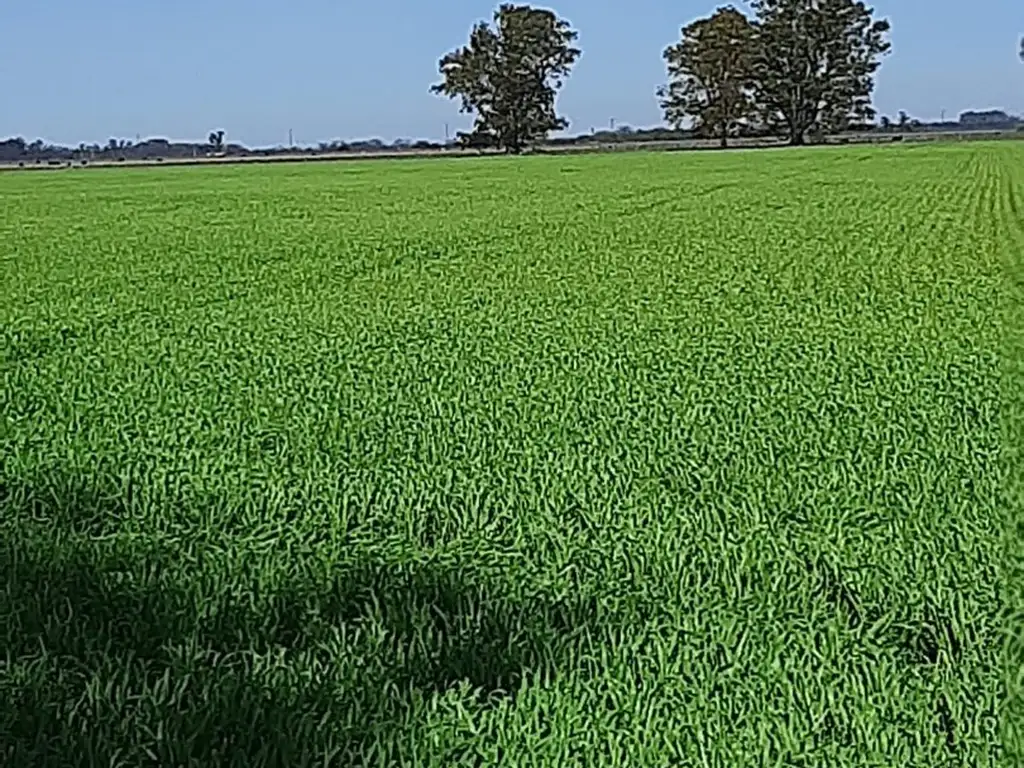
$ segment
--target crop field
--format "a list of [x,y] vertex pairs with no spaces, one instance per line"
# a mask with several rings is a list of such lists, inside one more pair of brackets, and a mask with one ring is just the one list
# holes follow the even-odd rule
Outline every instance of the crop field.
[[465,766],[995,766],[1021,758],[1024,672],[1024,330],[1024,142],[715,153],[678,153],[13,173],[0,179],[0,766]]

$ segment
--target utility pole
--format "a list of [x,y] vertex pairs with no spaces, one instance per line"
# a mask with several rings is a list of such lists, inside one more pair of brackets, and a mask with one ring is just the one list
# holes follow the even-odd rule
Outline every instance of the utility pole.
[[446,122],[444,126],[445,138],[445,143],[447,144],[449,140],[449,124]]
[[290,127],[289,129],[288,138],[289,144],[289,148],[292,148],[294,146],[293,139],[293,131]]
[[940,110],[940,122],[945,122],[945,109]]
[[610,121],[610,129],[613,133],[615,129],[615,118],[611,116]]

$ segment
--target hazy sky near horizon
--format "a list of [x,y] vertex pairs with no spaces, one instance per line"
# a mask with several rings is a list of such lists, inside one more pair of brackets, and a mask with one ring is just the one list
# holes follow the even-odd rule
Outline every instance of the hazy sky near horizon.
[[[67,144],[103,142],[110,137],[160,136],[178,140],[203,139],[211,129],[224,128],[228,138],[254,147],[287,143],[290,128],[298,145],[337,138],[443,138],[446,122],[453,133],[472,124],[455,102],[431,95],[427,88],[438,79],[437,60],[446,52],[465,43],[472,23],[489,18],[499,2],[476,0],[354,2],[311,0],[272,3],[267,0],[34,0],[28,3],[11,0],[0,7],[0,134]],[[1024,24],[1024,0],[876,0],[876,16],[891,20],[893,49],[878,74],[875,103],[880,112],[895,115],[901,108],[921,119],[953,118],[964,109],[1000,108],[1024,114],[1024,64],[1016,56]],[[570,134],[607,126],[613,117],[618,125],[649,126],[662,122],[654,90],[666,77],[661,51],[677,39],[681,26],[725,3],[712,0],[553,0],[536,4],[552,8],[578,30],[583,54],[559,98],[559,111],[571,121]]]

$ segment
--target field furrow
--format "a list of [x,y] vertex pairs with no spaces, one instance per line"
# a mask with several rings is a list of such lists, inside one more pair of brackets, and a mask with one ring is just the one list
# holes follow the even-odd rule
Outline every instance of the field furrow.
[[1024,167],[1019,156],[1006,152],[989,156],[989,171],[998,184],[993,217],[988,225],[994,229],[1006,275],[1006,293],[1004,299],[1004,376],[1001,389],[1004,438],[1003,459],[1005,520],[1003,524],[1006,549],[1001,591],[1005,602],[1003,671],[1007,690],[1002,715],[1002,739],[1007,765],[1024,761],[1024,730],[1020,727],[1024,719],[1024,451],[1024,300]]

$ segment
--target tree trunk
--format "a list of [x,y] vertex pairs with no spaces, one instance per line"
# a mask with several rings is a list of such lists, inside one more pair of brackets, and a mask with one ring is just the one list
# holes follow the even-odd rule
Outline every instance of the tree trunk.
[[522,144],[520,135],[517,131],[513,131],[506,137],[504,142],[506,153],[516,155],[520,154],[522,148]]
[[728,133],[727,128],[723,127],[720,137],[720,148],[724,149],[728,147]]
[[805,144],[805,137],[804,132],[799,130],[791,131],[789,142],[791,146],[801,146]]

